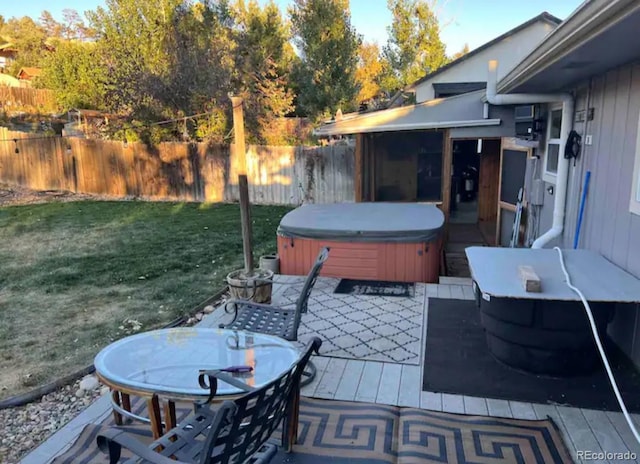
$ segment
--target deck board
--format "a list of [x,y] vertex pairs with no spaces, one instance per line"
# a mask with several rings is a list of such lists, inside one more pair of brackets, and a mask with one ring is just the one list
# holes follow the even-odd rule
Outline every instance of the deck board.
[[475,415],[485,415],[485,416],[489,414],[486,400],[483,398],[464,395],[463,398],[464,410],[466,414]]
[[512,418],[513,416],[511,409],[507,400],[492,399],[487,399],[488,412],[490,416]]
[[384,363],[382,374],[375,402],[377,403],[393,405],[397,405],[399,394],[399,390],[402,371],[402,365],[388,363]]
[[[619,436],[624,443],[627,449],[636,453],[640,458],[640,446],[633,435],[622,413],[620,412],[608,412],[606,413],[614,432]],[[636,428],[638,428],[638,421],[635,420]]]
[[358,388],[365,365],[365,361],[350,359],[347,363],[341,380],[336,391],[335,398],[336,400],[351,401],[355,400],[356,393]]
[[313,397],[320,382],[324,374],[326,368],[330,358],[319,356],[315,356],[310,358],[316,367],[317,371],[316,376],[312,382],[301,389],[301,394],[307,396]]
[[332,399],[334,398],[339,384],[342,378],[348,360],[341,358],[329,358],[329,361],[315,392],[316,396],[321,398]]
[[537,417],[535,412],[531,403],[522,402],[518,401],[509,401],[509,405],[514,418],[520,419],[524,419],[535,420]]
[[438,290],[437,288],[438,294],[438,298],[443,299],[452,299],[451,290],[449,285],[438,285]]
[[[608,452],[621,453],[628,451],[628,449],[621,437],[616,433],[611,433],[610,430],[613,426],[610,422],[606,412],[593,410],[582,409],[582,412],[590,428],[599,444],[601,449]],[[603,427],[610,423],[612,427]]]
[[453,284],[454,285],[450,285],[451,298],[454,299],[459,299],[463,300],[467,298],[465,296],[463,290],[463,289],[461,285]]
[[398,399],[398,406],[416,407],[420,407],[421,368],[420,366],[407,365],[403,365],[402,369]]
[[581,450],[595,452],[601,452],[602,450],[581,410],[580,409],[561,406],[556,408],[566,428],[567,433],[573,445],[574,450]]
[[442,394],[434,392],[426,392],[422,391],[420,395],[420,407],[423,409],[427,409],[435,411],[442,411]]
[[355,397],[355,401],[371,402],[375,402],[383,370],[383,363],[379,362],[372,362],[372,361],[365,364]]
[[463,396],[459,395],[443,393],[442,396],[442,408],[443,412],[459,413],[464,414],[464,403]]

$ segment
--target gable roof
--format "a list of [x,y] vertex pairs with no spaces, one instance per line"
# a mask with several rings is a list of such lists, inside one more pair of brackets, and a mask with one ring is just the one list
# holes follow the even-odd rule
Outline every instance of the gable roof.
[[419,79],[405,88],[405,90],[414,88],[418,85],[463,62],[509,37],[516,34],[521,31],[538,22],[546,22],[556,26],[562,23],[562,20],[545,11],[503,34],[484,44],[479,47],[474,49],[457,59],[452,61],[445,65]]
[[22,67],[18,73],[18,77],[24,76],[25,79],[29,79],[31,78],[40,76],[42,74],[42,70],[40,68],[32,67]]

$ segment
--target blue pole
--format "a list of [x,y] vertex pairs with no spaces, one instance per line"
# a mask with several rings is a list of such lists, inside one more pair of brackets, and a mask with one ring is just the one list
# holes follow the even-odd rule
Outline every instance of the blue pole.
[[587,193],[591,175],[591,171],[587,171],[586,174],[582,193],[580,205],[578,221],[576,226],[576,230],[574,240],[574,244],[573,248],[576,249],[578,248],[580,234],[586,200]]

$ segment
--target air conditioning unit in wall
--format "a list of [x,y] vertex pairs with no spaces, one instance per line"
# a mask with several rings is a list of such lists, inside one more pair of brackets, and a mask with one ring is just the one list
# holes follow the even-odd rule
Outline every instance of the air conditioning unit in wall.
[[528,140],[537,140],[539,136],[544,130],[544,119],[539,117],[539,108],[535,105],[520,105],[522,106],[515,106],[514,113],[516,137]]

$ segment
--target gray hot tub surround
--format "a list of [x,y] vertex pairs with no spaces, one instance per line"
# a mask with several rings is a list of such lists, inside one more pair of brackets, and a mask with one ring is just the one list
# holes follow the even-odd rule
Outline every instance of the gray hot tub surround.
[[[553,375],[579,375],[593,370],[600,361],[585,310],[577,295],[567,286],[556,249],[524,249],[471,247],[466,250],[489,349],[496,358],[511,366],[531,373]],[[607,326],[613,317],[615,305],[619,303],[637,303],[640,299],[640,281],[608,261],[599,254],[585,250],[563,250],[565,262],[573,284],[582,290],[590,304],[601,339],[605,335]],[[527,293],[523,287],[517,270],[520,265],[531,265],[541,279],[542,293]]]
[[278,228],[278,234],[287,237],[347,241],[413,243],[429,242],[437,239],[444,224],[444,215],[435,205],[414,203],[381,203],[372,203],[307,204],[293,210],[283,217]]

